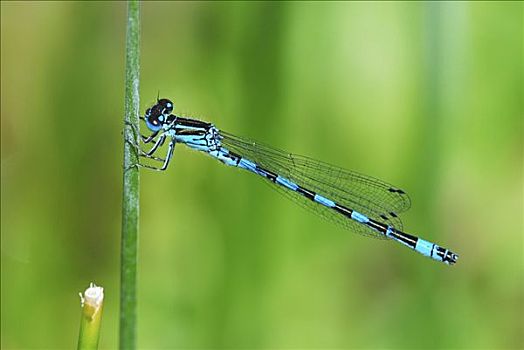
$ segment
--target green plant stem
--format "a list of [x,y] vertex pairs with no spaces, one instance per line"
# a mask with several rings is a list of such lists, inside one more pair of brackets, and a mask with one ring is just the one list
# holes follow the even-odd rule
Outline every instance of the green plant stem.
[[100,326],[103,308],[103,298],[104,300],[103,288],[97,286],[92,283],[89,288],[83,294],[80,294],[82,302],[82,311],[78,344],[77,350],[96,350],[98,346],[100,331]]
[[[121,244],[120,328],[119,345],[121,349],[136,349],[136,321],[137,269],[138,230],[139,218],[139,171],[137,165],[139,160],[137,152],[129,142],[124,142],[123,179],[122,231]],[[128,7],[126,45],[126,58],[124,134],[124,140],[134,139],[138,145],[139,136],[134,133],[130,124],[135,126],[136,131],[139,127],[139,50],[139,0],[129,0]]]

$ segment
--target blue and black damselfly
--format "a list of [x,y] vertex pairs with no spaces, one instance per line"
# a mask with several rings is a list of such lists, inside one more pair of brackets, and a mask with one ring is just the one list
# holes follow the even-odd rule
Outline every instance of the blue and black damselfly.
[[[147,110],[143,118],[152,135],[146,136],[140,135],[143,142],[154,144],[147,153],[134,143],[140,155],[162,163],[159,168],[149,165],[138,165],[155,170],[166,170],[172,157],[176,143],[182,143],[193,149],[204,152],[230,166],[241,168],[254,173],[275,186],[282,193],[313,212],[354,232],[380,239],[390,239],[406,246],[425,256],[451,265],[457,261],[459,256],[449,250],[410,234],[402,232],[403,226],[398,214],[410,208],[410,200],[406,192],[374,178],[340,168],[302,156],[294,155],[254,141],[219,130],[212,124],[197,120],[180,117],[172,114],[174,106],[169,99],[157,99],[157,103]],[[168,150],[165,158],[155,157],[155,153],[168,139]]]

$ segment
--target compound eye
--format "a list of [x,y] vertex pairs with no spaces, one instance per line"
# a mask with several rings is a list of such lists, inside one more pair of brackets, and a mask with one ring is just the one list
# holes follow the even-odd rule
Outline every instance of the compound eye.
[[161,99],[159,100],[158,101],[158,105],[162,107],[163,111],[162,114],[168,114],[168,115],[173,111],[174,107],[173,103],[170,100],[166,99]]
[[145,113],[146,116],[149,116],[151,113],[151,108],[148,108]]
[[167,114],[171,114],[171,111],[172,113],[174,107],[172,103],[170,102],[169,101],[166,105],[165,109],[165,113]]
[[157,131],[161,129],[161,121],[159,120],[159,116],[150,116],[144,119],[148,128],[153,131]]

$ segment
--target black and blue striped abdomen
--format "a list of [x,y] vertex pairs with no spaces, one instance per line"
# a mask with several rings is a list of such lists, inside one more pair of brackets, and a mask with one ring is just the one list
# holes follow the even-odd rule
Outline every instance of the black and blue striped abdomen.
[[[275,188],[283,194],[304,207],[329,220],[337,223],[348,229],[359,233],[377,238],[392,239],[430,258],[450,264],[455,262],[457,256],[446,249],[417,237],[405,233],[391,223],[386,223],[376,217],[375,218],[367,212],[360,212],[346,205],[344,200],[317,192],[312,190],[306,185],[292,177],[283,176],[272,170],[261,166],[250,160],[223,147],[208,153],[227,165],[241,168],[258,175],[276,185]],[[404,193],[400,189],[390,187],[392,193]],[[393,212],[393,218],[398,218]]]

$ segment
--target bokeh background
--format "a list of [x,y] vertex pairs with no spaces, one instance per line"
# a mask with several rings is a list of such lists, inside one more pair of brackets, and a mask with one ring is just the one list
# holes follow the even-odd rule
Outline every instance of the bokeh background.
[[[411,194],[412,209],[403,216],[406,230],[459,252],[459,264],[450,267],[428,260],[394,243],[364,238],[321,220],[278,194],[254,176],[223,165],[183,146],[177,147],[173,164],[166,173],[141,172],[141,218],[139,274],[138,342],[141,348],[353,348],[504,349],[524,347],[523,333],[523,4],[518,2],[440,3],[316,3],[312,2],[268,3],[147,2],[142,4],[141,69],[141,111],[154,102],[158,94],[174,99],[177,113],[210,121],[225,130],[389,181]],[[124,2],[1,2],[1,346],[6,349],[76,347],[80,315],[78,292],[93,281],[105,287],[106,298],[100,346],[109,349],[118,345],[119,264],[121,213],[122,148],[126,7]]]

